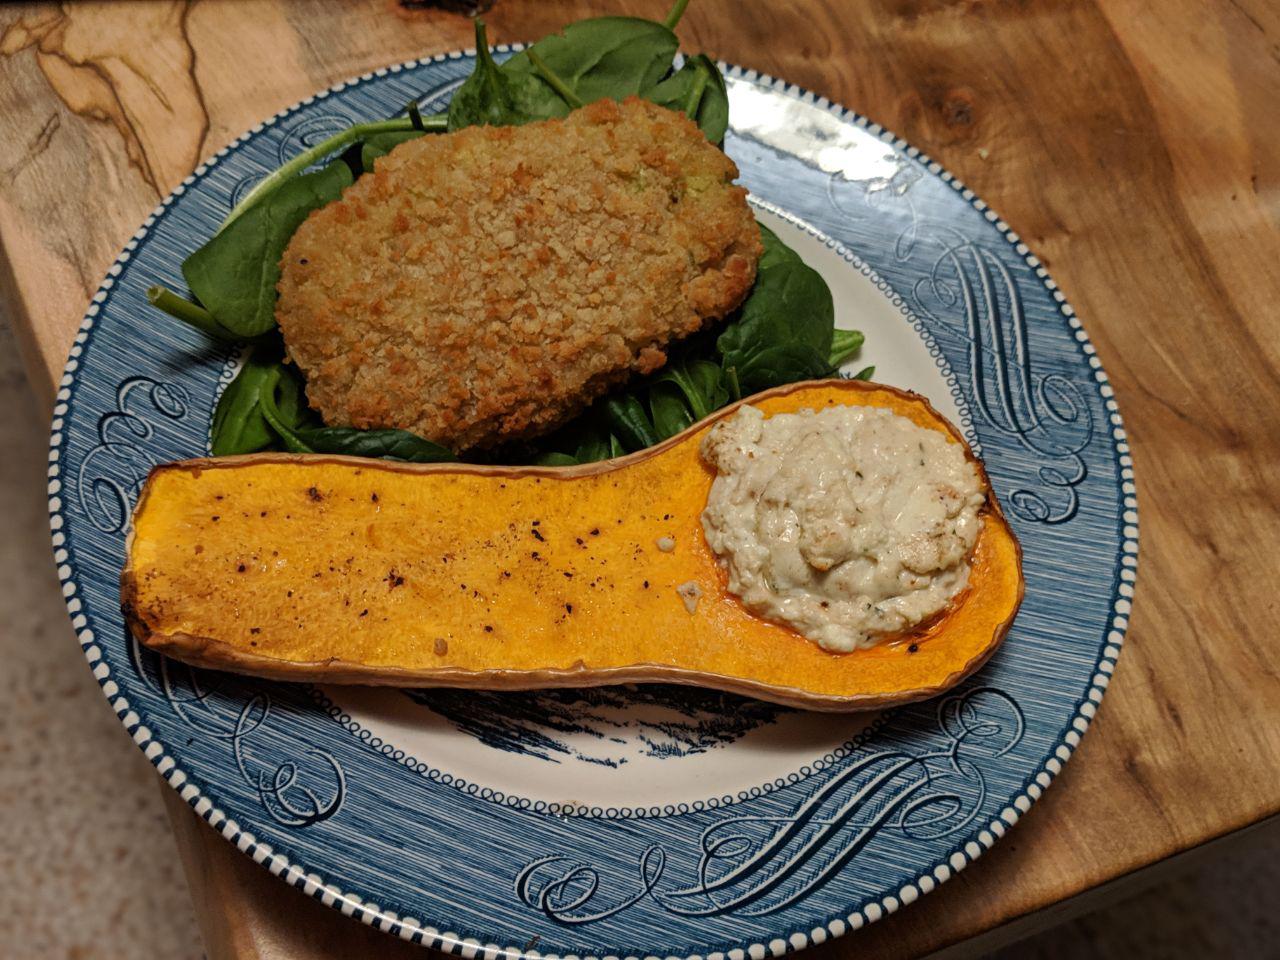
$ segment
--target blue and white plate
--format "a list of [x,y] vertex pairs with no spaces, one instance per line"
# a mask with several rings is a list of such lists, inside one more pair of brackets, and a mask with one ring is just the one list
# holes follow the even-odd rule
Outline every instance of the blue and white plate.
[[985,670],[943,698],[875,715],[817,716],[715,692],[657,686],[523,693],[383,690],[280,684],[194,670],[139,648],[127,635],[119,609],[118,580],[130,508],[152,464],[205,454],[214,401],[235,370],[238,355],[150,309],[143,293],[153,282],[184,289],[179,262],[208,236],[247,187],[286,158],[353,122],[395,114],[410,97],[437,111],[473,66],[472,57],[455,53],[381,70],[314,96],[246,134],[191,175],[136,231],[95,296],[72,349],[55,407],[49,469],[53,543],[67,605],[89,663],[121,721],[167,781],[223,836],[281,878],[380,929],[466,956],[764,958],[835,938],[914,901],[975,860],[1025,813],[1067,761],[1093,716],[1118,657],[1135,582],[1137,522],[1131,461],[1112,390],[1080,322],[1042,266],[998,215],[935,163],[866,119],[779,81],[727,66],[733,127],[725,142],[763,218],[826,277],[836,297],[838,325],[866,331],[866,349],[850,368],[875,363],[877,380],[922,392],[960,427],[981,457],[1024,548],[1027,596],[1012,632]]

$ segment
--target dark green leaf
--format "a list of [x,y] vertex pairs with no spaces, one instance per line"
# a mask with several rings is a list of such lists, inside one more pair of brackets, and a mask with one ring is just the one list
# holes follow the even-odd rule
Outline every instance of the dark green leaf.
[[655,384],[668,383],[674,384],[679,390],[693,419],[699,421],[726,403],[728,399],[728,391],[721,368],[712,361],[688,357],[669,363],[655,379]]
[[730,323],[717,341],[724,369],[734,368],[741,389],[751,392],[815,376],[823,376],[828,372],[834,325],[834,307],[830,291],[820,274],[798,261],[782,260],[758,272],[755,286],[736,319]]
[[757,271],[762,271],[779,263],[804,263],[798,254],[788,246],[769,228],[762,223],[758,223],[764,250],[757,266]]
[[[604,98],[621,99],[653,88],[670,69],[678,47],[674,33],[661,23],[631,17],[603,17],[576,22],[534,44],[532,48],[549,69],[585,104]],[[564,117],[571,107],[537,72],[527,53],[522,51],[503,63],[499,71],[510,79],[531,78],[534,84],[515,88],[514,98],[518,109],[533,119]]]
[[361,176],[366,169],[362,159],[362,143],[357,142],[352,144],[342,151],[336,159],[346,164],[351,171],[353,179]]
[[448,108],[448,129],[452,131],[474,125],[519,125],[545,117],[544,104],[548,102],[546,85],[533,74],[506,70],[494,61],[488,45],[486,28],[482,20],[477,20],[475,25],[477,54],[476,65],[472,73],[454,95]]
[[749,361],[737,370],[743,394],[748,394],[773,387],[804,380],[825,378],[832,372],[826,358],[807,344],[792,341],[763,348],[753,353]]
[[182,268],[185,279],[198,300],[221,326],[239,337],[252,338],[275,328],[276,285],[280,275],[279,260],[294,232],[310,212],[338,198],[353,179],[349,165],[336,160],[315,173],[299,175],[282,183],[185,260]]
[[644,92],[645,98],[670,109],[686,113],[697,123],[712,144],[721,144],[728,126],[728,98],[723,78],[714,61],[703,54],[686,59],[681,69]]
[[288,386],[293,372],[282,363],[269,368],[259,387],[259,411],[287,451],[299,453],[329,453],[374,458],[386,458],[423,463],[452,461],[456,459],[452,452],[437,444],[402,430],[364,430],[347,427],[312,426],[305,410],[300,385]]
[[548,452],[540,455],[532,461],[533,465],[558,467],[563,466],[572,466],[577,465],[579,461],[573,456],[568,454],[557,452]]
[[629,451],[624,447],[619,439],[611,433],[608,438],[609,448],[609,459],[625,456]]
[[220,231],[224,231],[234,222],[311,167],[335,154],[342,154],[353,144],[381,132],[411,130],[443,132],[447,128],[446,116],[434,115],[424,118],[404,117],[353,125],[300,152],[261,179],[236,205],[221,226]]
[[660,441],[676,435],[693,423],[694,419],[690,412],[680,388],[672,381],[654,382],[649,391],[649,400],[655,434]]
[[872,365],[864,368],[853,375],[851,379],[863,381],[870,381],[875,372],[876,366]]
[[277,335],[255,346],[233,381],[225,388],[218,402],[211,425],[210,440],[211,451],[216,456],[248,453],[277,447],[279,437],[267,419],[262,407],[262,396],[267,390],[273,393],[276,414],[286,427],[295,428],[313,425],[316,421],[305,400],[303,379],[295,366],[283,363],[283,344]]
[[640,401],[632,393],[608,398],[605,402],[604,410],[612,431],[628,452],[640,450],[653,445],[659,441]]
[[276,370],[277,360],[260,360],[251,355],[232,382],[225,388],[216,406],[211,426],[210,443],[212,453],[216,456],[250,453],[270,448],[277,437],[262,414],[259,401],[260,391]]
[[321,422],[317,414],[309,408],[305,396],[305,382],[300,371],[294,365],[281,363],[279,380],[275,383],[273,397],[282,422],[293,429],[320,426]]
[[449,462],[457,459],[452,452],[440,445],[403,430],[364,430],[347,427],[315,427],[295,430],[294,435],[310,452],[377,458],[387,458],[420,463]]
[[598,427],[593,427],[583,431],[574,453],[575,459],[581,463],[591,463],[606,459],[610,456],[610,445],[607,433]]

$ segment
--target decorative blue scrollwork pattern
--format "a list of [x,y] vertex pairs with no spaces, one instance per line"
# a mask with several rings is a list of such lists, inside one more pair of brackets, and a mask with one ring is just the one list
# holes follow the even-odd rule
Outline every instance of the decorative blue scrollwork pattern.
[[[1032,374],[1026,318],[1017,282],[1004,260],[978,242],[949,228],[940,239],[942,246],[927,276],[917,280],[913,293],[917,308],[936,323],[939,334],[949,332],[966,343],[969,373],[969,396],[977,411],[994,429],[1012,438],[1043,462],[1037,469],[1044,491],[1019,488],[1008,496],[1013,510],[1025,520],[1053,524],[1066,522],[1076,515],[1079,504],[1076,488],[1088,475],[1082,453],[1093,437],[1092,416],[1077,385],[1060,374],[1039,376]],[[962,325],[957,327],[953,319],[958,315]]]
[[292,827],[304,827],[327,820],[339,811],[346,793],[346,778],[340,763],[328,752],[306,745],[298,758],[278,760],[254,748],[255,735],[264,729],[272,712],[272,697],[260,687],[246,697],[243,691],[224,691],[223,685],[235,681],[229,675],[205,672],[143,649],[136,640],[129,641],[136,672],[154,690],[164,695],[177,715],[204,738],[229,742],[234,762],[244,782],[255,790],[266,813],[280,824]]
[[[1079,511],[1078,487],[1087,477],[1087,467],[1081,455],[1093,437],[1092,415],[1077,385],[1061,374],[1035,375],[1032,370],[1024,305],[1016,278],[1002,258],[979,241],[948,226],[935,225],[922,218],[910,191],[925,176],[919,167],[895,153],[893,170],[859,181],[861,192],[851,192],[838,174],[828,179],[828,201],[841,213],[860,220],[871,210],[884,210],[904,222],[892,245],[893,262],[903,265],[919,255],[927,274],[916,281],[910,293],[914,308],[932,322],[932,332],[964,346],[969,368],[968,394],[978,413],[992,426],[1043,461],[1036,470],[1042,489],[1019,488],[1008,495],[1012,510],[1024,520],[1052,524],[1067,522]],[[849,204],[852,196],[860,197],[859,204]]]
[[982,765],[1011,751],[1022,739],[1025,727],[1022,711],[1006,692],[983,686],[938,703],[936,748],[917,753],[889,749],[859,756],[783,816],[748,815],[718,820],[701,832],[694,876],[684,883],[659,888],[672,860],[660,845],[650,845],[641,852],[630,892],[602,903],[602,868],[567,855],[546,855],[527,864],[515,878],[515,895],[525,904],[559,923],[574,925],[604,920],[650,897],[670,914],[683,916],[764,915],[786,908],[818,889],[856,858],[881,831],[893,829],[913,839],[930,839],[954,834],[972,826],[989,793]]
[[[256,793],[265,811],[278,823],[299,828],[328,819],[339,810],[346,792],[344,771],[330,754],[305,745],[297,759],[269,760],[254,748],[255,735],[261,732],[273,712],[270,696],[259,688],[246,698],[243,691],[225,693],[220,689],[227,678],[203,672],[144,650],[130,637],[130,653],[136,674],[167,699],[177,717],[202,736],[229,742],[235,764],[242,778]],[[170,458],[157,434],[157,425],[186,418],[192,401],[185,387],[140,376],[130,376],[117,385],[114,407],[97,420],[97,444],[87,452],[79,467],[75,486],[79,510],[99,532],[118,535],[127,528],[134,503],[152,465]]]
[[[99,443],[88,452],[79,469],[76,485],[80,507],[91,523],[103,533],[119,533],[127,525],[134,501],[150,469],[156,461],[155,455],[139,446],[152,437],[155,429],[149,417],[159,416],[171,420],[181,419],[188,411],[189,395],[185,388],[138,376],[125,379],[117,388],[115,409],[103,415],[98,422]],[[138,411],[142,398],[151,408]]]

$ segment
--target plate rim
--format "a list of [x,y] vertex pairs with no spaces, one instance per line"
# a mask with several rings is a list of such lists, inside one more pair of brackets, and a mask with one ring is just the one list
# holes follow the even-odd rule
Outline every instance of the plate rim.
[[[1086,732],[1114,672],[1127,631],[1137,579],[1139,531],[1137,491],[1131,449],[1109,379],[1076,312],[1049,273],[1016,232],[980,197],[929,155],[866,116],[799,85],[718,59],[717,64],[726,77],[746,81],[825,111],[844,123],[851,123],[919,163],[954,190],[995,228],[1048,291],[1094,374],[1093,381],[1106,411],[1122,506],[1118,526],[1121,541],[1110,605],[1111,617],[1087,688],[1055,737],[1056,745],[1038,770],[1026,775],[1021,788],[986,827],[979,825],[948,854],[896,893],[851,906],[846,920],[832,919],[826,926],[780,934],[766,943],[739,942],[736,949],[706,955],[705,960],[759,960],[823,943],[871,923],[928,893],[976,860],[1012,827],[1052,784]],[[61,465],[64,424],[81,355],[111,288],[135,249],[174,200],[225,157],[259,133],[328,95],[404,70],[476,55],[476,47],[467,47],[395,63],[338,82],[300,100],[257,123],[205,159],[153,209],[113,261],[89,303],[73,341],[58,385],[50,428],[48,503],[53,553],[65,605],[88,665],[118,720],[164,780],[206,822],[245,855],[277,877],[344,914],[399,938],[455,954],[554,960],[570,955],[536,951],[527,946],[484,944],[399,915],[338,886],[272,849],[217,806],[181,769],[120,692],[84,614],[63,531]],[[520,52],[527,43],[493,44],[495,53]],[[571,960],[602,960],[596,955],[585,952]],[[684,960],[703,960],[695,953]]]

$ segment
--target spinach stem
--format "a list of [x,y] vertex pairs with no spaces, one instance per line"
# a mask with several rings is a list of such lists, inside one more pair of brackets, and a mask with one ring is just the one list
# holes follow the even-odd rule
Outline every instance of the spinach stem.
[[412,117],[400,117],[387,120],[353,125],[346,129],[297,155],[259,181],[232,210],[220,228],[219,233],[268,195],[282,183],[328,155],[339,151],[369,135],[386,132],[411,131],[417,129],[428,131],[445,131],[448,119],[442,113],[420,118],[420,125],[416,125]]
[[742,399],[742,394],[736,367],[731,366],[725,370],[726,376],[730,390],[731,398],[736,401]]
[[275,392],[281,376],[277,368],[267,374],[259,388],[259,405],[263,417],[271,428],[279,437],[288,452],[299,453],[310,453],[315,452],[306,444],[284,423],[275,401]]
[[178,295],[161,285],[155,285],[148,288],[146,295],[150,303],[171,316],[219,339],[228,340],[237,340],[236,336],[226,329],[203,307]]
[[708,83],[708,73],[700,60],[695,68],[696,76],[683,106],[683,112],[692,119],[697,120],[697,112]]
[[691,0],[675,0],[674,5],[663,22],[667,28],[673,30],[679,22],[683,15],[690,1]]
[[526,53],[537,74],[573,109],[583,107],[583,102],[561,77],[556,75],[533,48],[529,48]]
[[476,50],[478,60],[492,62],[491,53],[487,40],[487,26],[483,18],[477,17],[474,22]]

